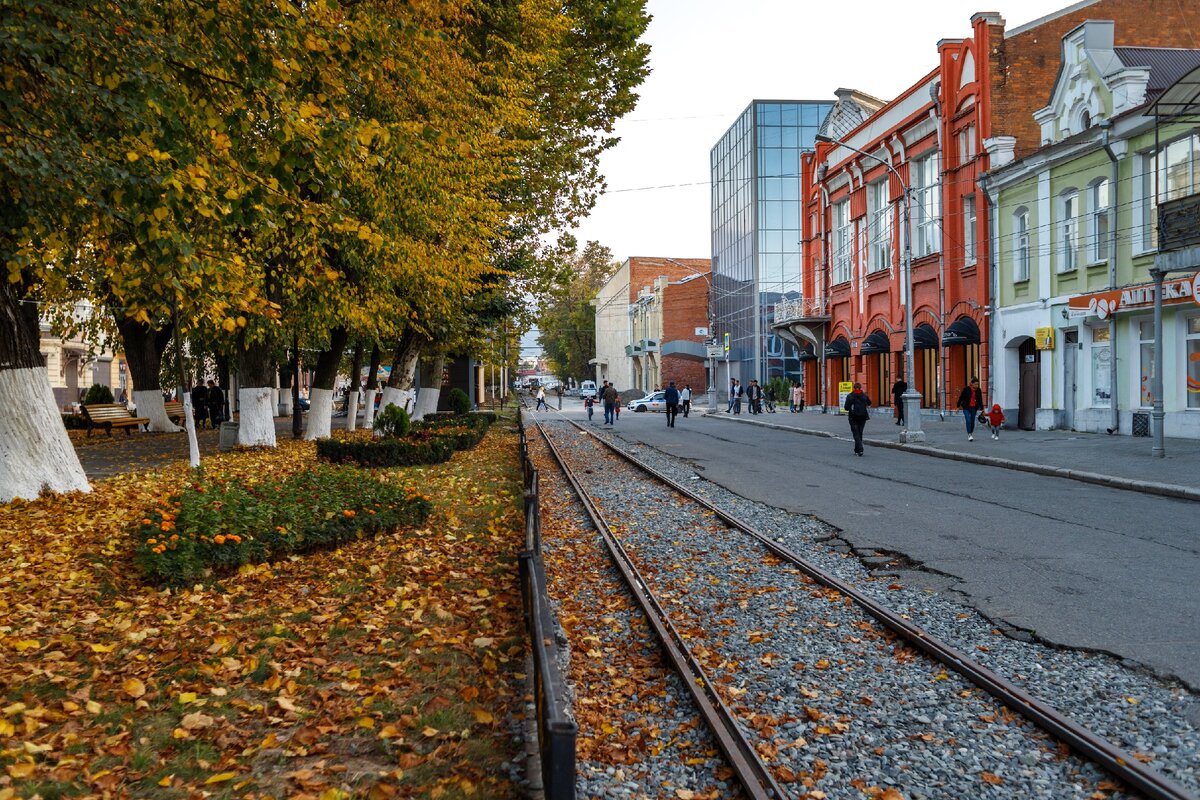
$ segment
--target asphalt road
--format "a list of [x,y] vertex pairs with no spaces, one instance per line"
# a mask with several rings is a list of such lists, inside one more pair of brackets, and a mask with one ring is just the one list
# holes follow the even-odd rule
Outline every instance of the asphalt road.
[[[625,413],[615,429],[619,436],[660,449],[693,464],[699,475],[747,498],[798,513],[811,514],[840,529],[845,540],[856,548],[897,552],[934,571],[958,578],[953,587],[985,615],[1058,644],[1108,652],[1200,688],[1200,599],[1196,591],[1200,562],[1200,504],[868,446],[865,457],[854,457],[850,441],[797,435],[710,418],[681,419],[669,430],[661,413]],[[563,411],[581,420],[583,413],[569,401]]]

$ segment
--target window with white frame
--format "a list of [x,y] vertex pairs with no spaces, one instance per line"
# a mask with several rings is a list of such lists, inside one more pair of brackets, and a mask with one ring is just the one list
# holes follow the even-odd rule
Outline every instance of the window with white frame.
[[1200,316],[1193,316],[1186,319],[1185,374],[1186,407],[1190,409],[1200,409]]
[[1101,178],[1090,184],[1088,194],[1089,203],[1088,224],[1088,262],[1094,264],[1107,261],[1109,253],[1110,215],[1110,187],[1108,178]]
[[1157,250],[1157,199],[1154,186],[1156,167],[1156,159],[1152,153],[1138,155],[1135,161],[1135,187],[1138,195],[1136,201],[1140,207],[1138,222],[1140,233],[1134,240],[1141,252]]
[[1060,218],[1059,225],[1059,235],[1060,239],[1059,250],[1058,272],[1062,273],[1074,271],[1078,268],[1079,250],[1078,221],[1079,211],[1079,193],[1073,189],[1061,194],[1059,201]]
[[913,203],[913,219],[915,230],[915,240],[913,244],[914,256],[919,257],[937,252],[939,246],[937,232],[937,227],[940,223],[940,198],[938,188],[937,153],[911,161],[911,179],[914,192]]
[[958,145],[959,163],[964,164],[969,162],[974,159],[977,153],[976,146],[975,125],[971,124],[961,129],[957,135]]
[[884,180],[868,186],[869,218],[869,237],[870,241],[868,253],[869,271],[875,271],[891,268],[892,238],[892,208],[888,196],[888,182]]
[[974,194],[962,196],[962,206],[963,230],[962,228],[963,262],[964,266],[971,266],[975,264],[977,259],[976,250],[976,199]]
[[834,263],[832,281],[835,284],[849,281],[851,276],[851,258],[853,241],[852,230],[852,224],[849,211],[849,200],[832,205],[832,216]]
[[1026,207],[1019,207],[1013,215],[1013,282],[1021,282],[1029,280],[1030,274],[1030,241],[1029,212]]
[[1111,404],[1112,351],[1110,343],[1110,330],[1107,326],[1092,329],[1091,361],[1092,371],[1092,407],[1107,407]]
[[1154,356],[1155,346],[1153,321],[1145,320],[1136,324],[1139,337],[1140,382],[1139,401],[1141,407],[1149,407],[1153,405],[1153,397],[1152,388],[1154,372]]

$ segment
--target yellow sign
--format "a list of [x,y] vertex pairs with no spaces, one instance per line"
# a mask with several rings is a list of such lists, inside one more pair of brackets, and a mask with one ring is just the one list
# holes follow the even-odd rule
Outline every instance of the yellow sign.
[[1051,327],[1041,327],[1036,329],[1035,334],[1036,348],[1039,350],[1054,350],[1054,329]]
[[847,381],[842,381],[838,383],[839,398],[838,401],[838,414],[845,413],[844,409],[846,398],[853,390],[853,382]]

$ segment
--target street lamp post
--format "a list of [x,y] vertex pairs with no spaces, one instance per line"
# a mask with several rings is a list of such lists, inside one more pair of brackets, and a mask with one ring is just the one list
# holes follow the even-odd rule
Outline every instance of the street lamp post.
[[906,332],[905,351],[905,366],[907,390],[902,396],[904,416],[904,427],[899,435],[901,443],[925,442],[925,434],[921,427],[920,410],[921,394],[915,390],[915,341],[913,321],[913,293],[911,239],[911,215],[912,193],[911,188],[898,171],[884,159],[823,134],[817,134],[816,139],[848,149],[883,165],[896,179],[902,187],[904,200],[902,210],[903,218],[901,233],[903,237],[902,252],[902,266]]

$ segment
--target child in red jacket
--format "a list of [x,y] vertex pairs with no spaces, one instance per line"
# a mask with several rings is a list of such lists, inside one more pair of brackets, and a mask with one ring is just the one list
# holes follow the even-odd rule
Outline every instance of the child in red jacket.
[[993,440],[999,440],[999,432],[1005,418],[1000,406],[994,403],[990,411],[986,412],[987,420],[990,426],[991,433]]

